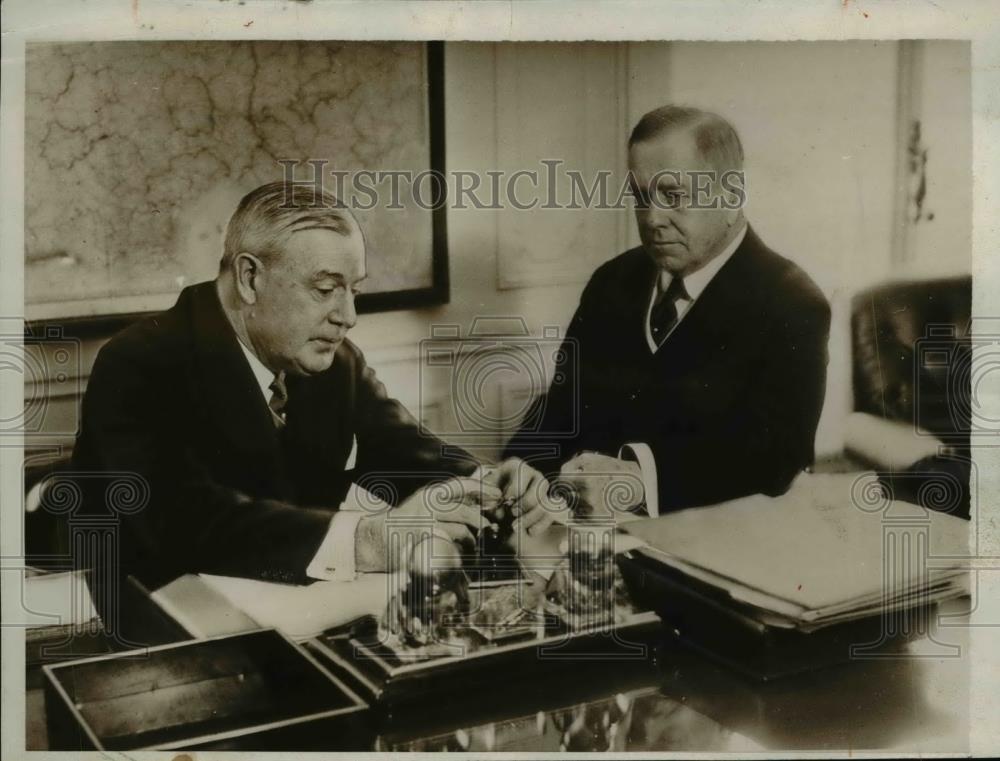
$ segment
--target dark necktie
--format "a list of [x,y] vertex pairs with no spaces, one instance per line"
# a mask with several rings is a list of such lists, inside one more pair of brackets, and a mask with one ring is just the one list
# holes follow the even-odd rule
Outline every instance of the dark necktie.
[[650,314],[650,330],[655,343],[659,347],[669,334],[678,321],[679,316],[676,301],[680,298],[690,300],[683,283],[683,278],[674,276],[665,292],[658,290],[658,296]]
[[288,399],[287,390],[284,379],[284,371],[277,374],[269,387],[272,393],[268,403],[275,424],[278,428],[282,428],[285,424],[285,408]]

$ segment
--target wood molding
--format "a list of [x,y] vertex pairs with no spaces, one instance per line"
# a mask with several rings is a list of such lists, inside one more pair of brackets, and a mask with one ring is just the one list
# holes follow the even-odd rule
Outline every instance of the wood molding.
[[897,43],[896,118],[895,124],[896,138],[895,179],[894,186],[892,244],[891,249],[891,264],[901,267],[909,262],[913,254],[910,237],[911,225],[909,218],[910,199],[909,194],[910,159],[908,155],[908,149],[914,124],[920,113],[921,71],[923,59],[923,43],[919,40],[901,40]]
[[[429,431],[437,432],[447,429],[449,422],[446,413],[447,395],[440,389],[436,389],[422,405],[420,398],[415,398],[412,387],[388,388],[389,394],[401,402],[420,422]],[[59,391],[44,393],[49,383],[48,379],[26,380],[24,398],[48,405],[54,403],[75,406],[75,412],[69,414],[72,420],[80,421],[80,406],[90,375],[89,371],[80,374],[73,385],[62,383]],[[366,361],[371,367],[396,369],[403,364],[402,372],[414,378],[419,371],[420,347],[410,344],[381,347],[366,353]],[[484,338],[482,342],[457,340],[455,350],[458,357],[467,356],[473,352],[482,352],[490,356],[508,354],[514,351],[511,346],[504,344],[502,336]],[[36,445],[72,447],[76,431],[45,431],[44,427],[40,430],[24,432],[26,441]],[[509,395],[519,390],[527,392],[527,387],[510,387],[506,384],[499,384],[498,419],[507,419],[503,409],[509,408],[512,400]],[[502,433],[506,437],[510,432],[505,429]]]
[[[504,173],[507,183],[519,170],[538,173],[537,190],[526,176],[515,186],[523,204],[535,198],[539,205],[529,210],[518,210],[507,203],[497,214],[497,290],[583,283],[599,264],[621,251],[623,210],[561,208],[571,199],[566,170],[578,170],[585,185],[590,188],[599,172],[612,172],[606,180],[608,197],[615,199],[621,182],[625,137],[621,130],[622,113],[627,113],[625,48],[619,43],[507,43],[497,46],[495,64],[497,169]],[[560,73],[555,79],[533,76],[540,61]],[[549,160],[563,162],[551,170],[541,162]],[[549,190],[552,173],[556,176],[556,195]],[[555,201],[552,208],[542,208],[547,200]]]

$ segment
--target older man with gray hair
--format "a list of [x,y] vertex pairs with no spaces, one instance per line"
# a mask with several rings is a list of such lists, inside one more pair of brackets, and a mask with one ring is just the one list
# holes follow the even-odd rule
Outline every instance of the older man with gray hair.
[[[100,350],[83,401],[82,427],[74,451],[75,470],[91,473],[129,472],[141,475],[150,485],[149,505],[121,520],[121,567],[104,571],[134,574],[151,587],[185,572],[209,572],[289,582],[350,578],[358,571],[384,571],[391,567],[386,524],[390,517],[434,519],[436,533],[468,546],[483,520],[480,510],[504,502],[527,530],[547,524],[551,518],[539,503],[548,486],[537,472],[512,459],[486,471],[467,454],[421,432],[415,420],[386,391],[346,333],[356,324],[355,296],[366,275],[365,241],[356,219],[337,199],[312,185],[276,182],[259,187],[244,197],[229,222],[217,280],[184,288],[173,308],[128,327]],[[371,486],[393,509],[339,511],[352,483]],[[89,493],[87,501],[100,510],[101,494]]]
[[566,336],[577,348],[561,354],[578,360],[557,369],[558,380],[528,416],[533,425],[515,435],[506,452],[529,458],[546,432],[575,432],[570,438],[552,438],[560,454],[532,460],[542,471],[571,484],[589,508],[604,508],[615,482],[635,484],[629,499],[616,490],[619,506],[658,512],[714,503],[754,493],[780,494],[813,459],[815,434],[824,398],[830,309],[821,291],[797,265],[769,249],[748,225],[742,212],[747,187],[743,173],[743,149],[735,129],[717,114],[669,104],[645,114],[634,128],[628,142],[628,163],[641,245],[608,261],[595,272],[585,288]]

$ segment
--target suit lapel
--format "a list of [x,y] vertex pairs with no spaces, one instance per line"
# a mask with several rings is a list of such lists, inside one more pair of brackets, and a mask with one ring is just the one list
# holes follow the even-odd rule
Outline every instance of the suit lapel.
[[194,352],[196,356],[198,389],[216,426],[248,469],[255,468],[270,476],[274,489],[282,490],[284,481],[279,436],[257,381],[218,300],[214,281],[192,287],[193,323],[197,334],[194,338]]
[[316,376],[291,376],[287,379],[288,389],[287,425],[282,434],[284,442],[289,476],[294,484],[296,499],[314,505],[337,504],[343,497],[346,490],[345,479],[349,478],[344,469],[352,443],[353,423],[349,357],[344,350],[338,350],[333,366],[327,371]]
[[[330,378],[325,374],[313,377],[289,376],[287,380],[289,395],[287,413],[288,424],[284,433],[287,443],[296,454],[296,459],[325,467],[324,476],[328,474],[328,469],[336,465],[334,455],[339,439],[340,428],[344,423],[344,411],[338,407],[343,397],[330,391]],[[315,473],[305,474],[314,477]]]
[[661,358],[677,356],[687,359],[703,352],[715,351],[725,344],[735,325],[744,325],[746,319],[752,317],[756,295],[752,285],[756,280],[757,275],[754,271],[755,254],[762,245],[752,229],[748,227],[744,240],[730,258],[711,280],[658,351],[657,356]]
[[629,355],[639,352],[638,356],[649,355],[649,347],[646,336],[648,310],[654,286],[659,270],[650,257],[643,251],[638,260],[640,265],[628,274],[628,282],[622,283],[618,291],[626,296],[623,316],[625,323],[624,335],[617,336],[614,340],[619,341],[628,336],[629,345],[624,347]]

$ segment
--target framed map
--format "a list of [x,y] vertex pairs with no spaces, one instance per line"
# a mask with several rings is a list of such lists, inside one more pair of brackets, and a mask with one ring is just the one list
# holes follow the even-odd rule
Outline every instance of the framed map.
[[[26,54],[25,213],[25,297],[28,322],[107,319],[167,308],[184,286],[216,277],[225,227],[240,198],[255,186],[287,176],[286,162],[294,161],[295,179],[311,179],[316,164],[330,183],[330,172],[443,172],[443,47],[440,43],[292,41],[111,42],[29,43]],[[355,211],[366,234],[369,278],[358,311],[380,311],[448,301],[448,276],[444,209],[417,203],[404,184],[397,209],[381,203]]]

